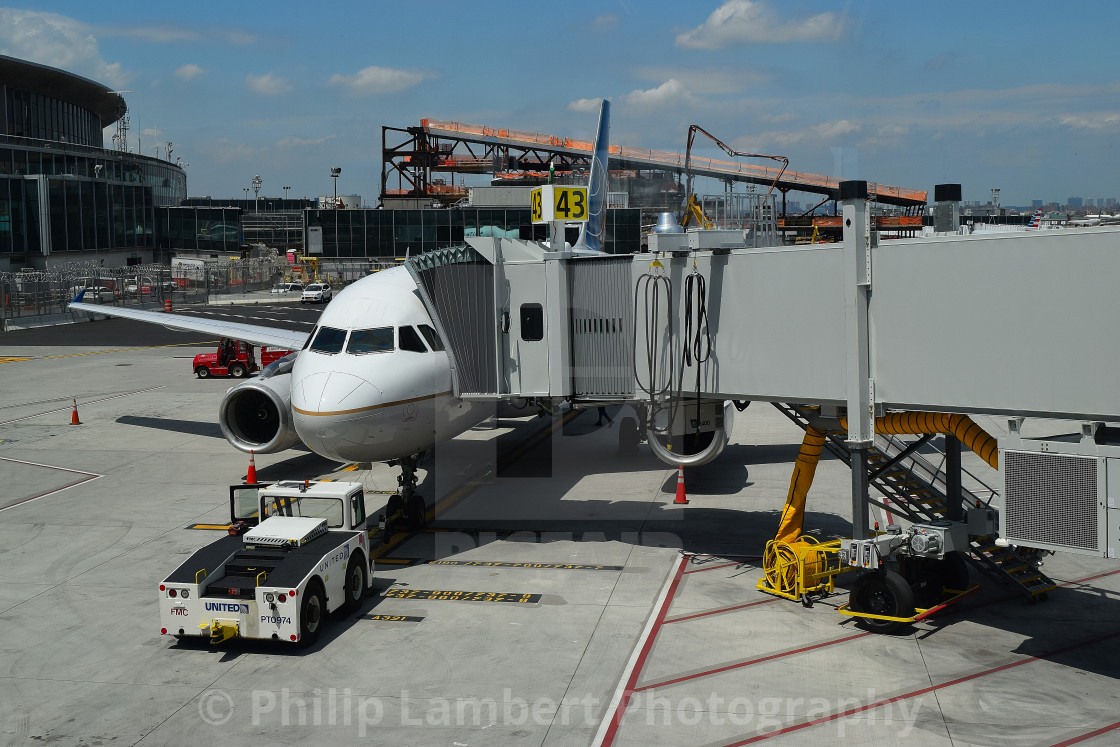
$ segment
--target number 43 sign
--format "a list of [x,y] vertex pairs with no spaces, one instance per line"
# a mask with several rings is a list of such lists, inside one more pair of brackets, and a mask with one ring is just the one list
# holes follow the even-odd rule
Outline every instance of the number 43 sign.
[[588,221],[587,189],[583,187],[571,187],[548,185],[531,190],[531,222],[535,224],[556,221]]

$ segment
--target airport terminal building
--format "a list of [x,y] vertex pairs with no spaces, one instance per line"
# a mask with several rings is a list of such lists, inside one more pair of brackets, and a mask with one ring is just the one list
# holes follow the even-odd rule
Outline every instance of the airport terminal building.
[[101,84],[61,70],[0,55],[0,212],[0,272],[30,268],[43,269],[58,261],[98,258],[107,266],[148,263],[157,259],[157,207],[178,205],[187,195],[184,169],[168,161],[104,147],[104,129],[120,121],[127,111],[123,97]]

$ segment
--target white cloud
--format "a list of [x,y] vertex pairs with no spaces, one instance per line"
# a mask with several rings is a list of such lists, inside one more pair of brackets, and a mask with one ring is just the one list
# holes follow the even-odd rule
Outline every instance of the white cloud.
[[226,139],[200,141],[198,145],[199,150],[219,164],[253,161],[259,157],[261,150],[242,143],[236,143]]
[[168,24],[131,25],[127,26],[101,26],[95,27],[98,35],[102,37],[113,37],[128,38],[160,44],[180,42],[195,42],[218,41],[236,45],[246,45],[254,43],[258,38],[253,34],[236,28],[212,27],[194,27]]
[[311,138],[289,137],[277,141],[277,146],[282,147],[296,147],[320,144],[336,138],[334,134],[316,138]]
[[613,14],[603,14],[594,18],[591,22],[589,29],[592,33],[605,33],[613,30],[619,25],[619,19],[617,15]]
[[831,12],[819,14],[799,21],[782,21],[762,0],[729,0],[713,12],[703,24],[676,37],[676,46],[698,49],[716,49],[732,45],[750,43],[775,43],[835,38],[843,31],[843,17]]
[[156,128],[145,128],[140,131],[140,134],[149,137],[154,138],[158,140],[163,137],[163,132]]
[[208,71],[198,65],[193,63],[189,63],[179,67],[175,72],[176,76],[186,80],[189,80],[203,74]]
[[126,87],[132,76],[123,71],[119,63],[109,63],[104,60],[90,26],[72,18],[53,13],[0,7],[0,53],[87,76],[97,81],[118,89]]
[[374,66],[369,66],[352,75],[334,74],[329,80],[330,84],[347,88],[351,93],[359,95],[397,92],[405,90],[418,84],[429,76],[419,72],[407,70]]
[[567,107],[569,111],[585,113],[595,113],[599,111],[603,99],[599,98],[582,98],[570,102]]
[[293,88],[291,84],[284,78],[277,76],[270,72],[263,75],[256,75],[250,74],[246,76],[246,84],[254,91],[263,95],[279,95],[290,92]]
[[835,144],[837,140],[843,140],[846,136],[856,134],[862,131],[862,124],[848,119],[835,120],[797,129],[789,129],[760,133],[756,135],[737,139],[733,142],[735,149],[748,150],[762,150],[766,147],[775,145],[786,147],[808,140],[823,145]]
[[1059,124],[1077,129],[1098,130],[1109,130],[1120,129],[1120,112],[1098,112],[1085,114],[1072,114],[1060,116]]
[[634,73],[640,78],[651,81],[666,81],[672,79],[681,83],[690,91],[698,95],[725,94],[740,92],[749,85],[757,85],[768,81],[770,77],[764,73],[740,69],[732,71],[712,68],[691,69],[675,67],[652,66],[639,68]]
[[626,95],[624,100],[626,104],[640,110],[646,111],[686,105],[694,105],[696,100],[685,85],[676,79],[672,78],[654,88],[645,90],[637,89]]

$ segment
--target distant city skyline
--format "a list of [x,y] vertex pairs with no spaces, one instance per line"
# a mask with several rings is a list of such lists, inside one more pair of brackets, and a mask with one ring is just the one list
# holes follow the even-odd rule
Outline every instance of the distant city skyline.
[[[989,200],[991,187],[1001,188],[1001,204],[1025,206],[1068,200],[1041,195],[1120,195],[1117,177],[1120,93],[1114,38],[1120,6],[1095,2],[1069,13],[1042,2],[907,4],[875,0],[778,2],[773,0],[680,3],[580,0],[556,7],[497,0],[480,9],[439,3],[420,13],[406,4],[198,3],[176,6],[41,0],[32,8],[0,7],[0,53],[56,67],[127,92],[133,147],[164,158],[168,141],[187,164],[189,194],[236,198],[260,174],[263,194],[314,197],[332,192],[331,167],[342,167],[337,190],[374,203],[380,190],[381,126],[416,127],[423,116],[590,139],[600,96],[613,101],[611,140],[615,144],[683,152],[689,124],[699,124],[737,150],[789,156],[793,170],[931,191],[939,183],[961,183],[965,200]],[[697,154],[720,155],[706,143]]]

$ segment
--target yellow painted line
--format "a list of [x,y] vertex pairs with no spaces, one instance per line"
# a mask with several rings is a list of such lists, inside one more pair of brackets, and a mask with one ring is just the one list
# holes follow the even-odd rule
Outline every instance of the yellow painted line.
[[0,357],[0,363],[15,362],[30,360],[32,359],[28,357]]
[[189,346],[199,346],[216,345],[219,340],[197,342],[183,343],[116,349],[52,356],[44,356],[41,360],[48,360],[91,355],[154,349]]
[[391,598],[428,600],[498,602],[530,604],[540,602],[542,594],[526,593],[447,590],[437,590],[402,588],[390,588],[383,593],[382,597]]
[[354,471],[358,469],[358,463],[354,463],[346,466],[340,471]]
[[219,530],[226,531],[229,529],[229,525],[205,524],[194,524],[187,527],[187,529],[208,530]]
[[416,559],[408,558],[379,558],[374,561],[379,564],[406,565],[413,563]]

